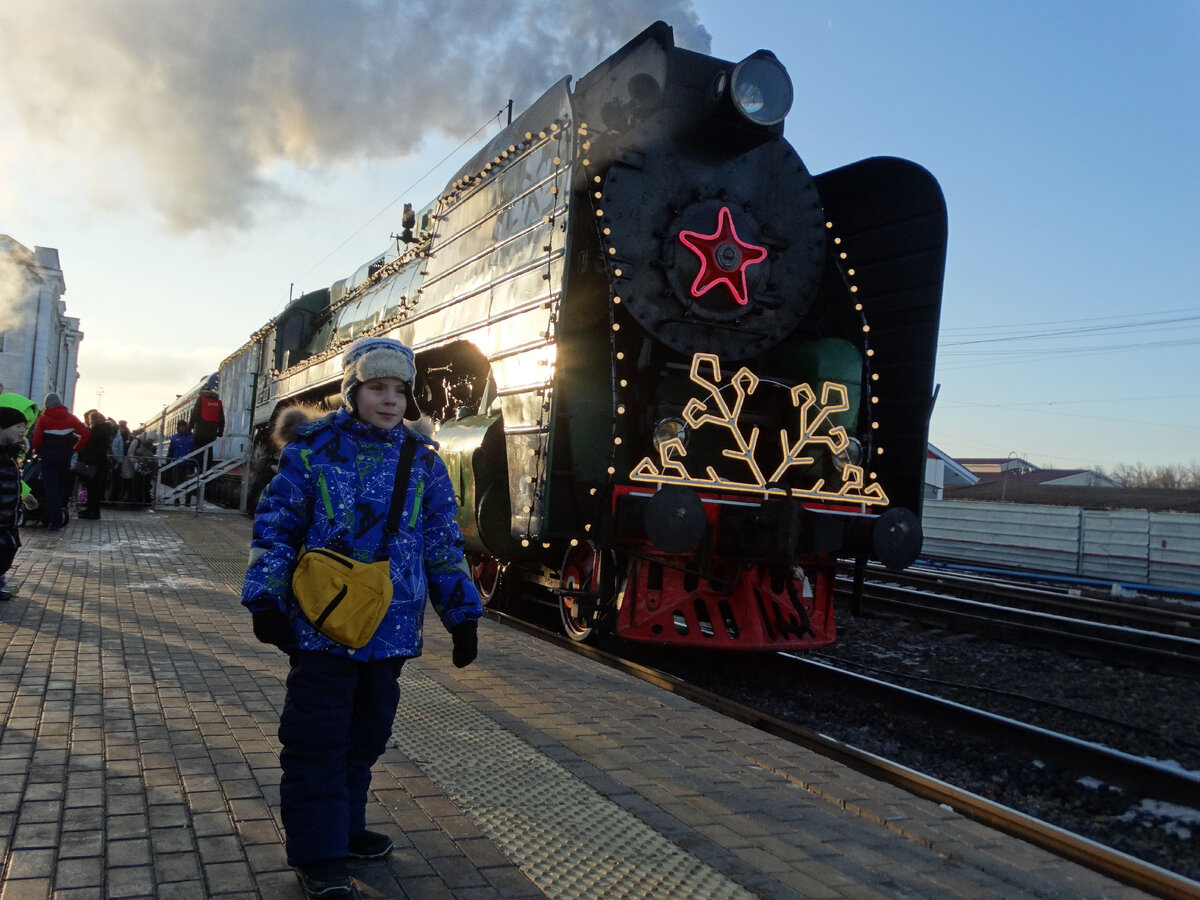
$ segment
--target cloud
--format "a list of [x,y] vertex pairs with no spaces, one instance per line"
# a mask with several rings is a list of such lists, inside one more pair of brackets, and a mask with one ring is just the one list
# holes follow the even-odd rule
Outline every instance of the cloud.
[[212,346],[170,346],[159,343],[140,343],[136,341],[114,341],[85,336],[80,353],[80,380],[75,399],[75,406],[81,409],[96,407],[115,418],[140,423],[155,416],[179,392],[189,389],[212,372],[229,349]]
[[0,110],[7,109],[32,141],[61,155],[87,186],[89,203],[98,207],[148,202],[173,232],[250,226],[264,211],[290,199],[272,175],[281,161],[301,170],[404,156],[417,150],[428,133],[465,138],[512,98],[520,110],[565,73],[582,74],[657,18],[673,24],[678,45],[707,52],[711,41],[688,0],[600,0],[590,3],[532,0],[487,5],[474,0],[345,0],[336,4],[320,0],[206,0],[200,3],[171,0],[43,0],[35,6],[0,3],[0,32],[7,38],[0,59]]

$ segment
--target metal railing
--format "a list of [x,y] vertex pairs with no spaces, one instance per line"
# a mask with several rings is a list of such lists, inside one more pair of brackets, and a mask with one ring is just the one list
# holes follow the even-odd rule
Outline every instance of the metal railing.
[[152,507],[193,505],[197,512],[206,508],[229,509],[206,498],[207,488],[223,476],[240,470],[241,482],[237,511],[245,510],[250,478],[250,444],[248,435],[226,435],[180,458],[156,457],[157,466],[151,498]]

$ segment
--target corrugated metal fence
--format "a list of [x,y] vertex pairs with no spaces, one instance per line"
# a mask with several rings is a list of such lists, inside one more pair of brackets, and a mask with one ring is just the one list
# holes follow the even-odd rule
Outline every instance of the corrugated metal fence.
[[993,567],[1026,569],[1128,584],[1147,585],[1200,592],[1200,515],[1132,510],[1095,510],[1079,508],[970,501],[925,501],[923,515],[924,557]]

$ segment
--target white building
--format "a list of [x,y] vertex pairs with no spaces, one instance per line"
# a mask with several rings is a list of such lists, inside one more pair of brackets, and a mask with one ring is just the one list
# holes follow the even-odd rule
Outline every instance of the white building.
[[927,453],[924,499],[942,500],[945,488],[972,485],[980,481],[979,477],[932,444],[927,444]]
[[78,319],[66,315],[66,305],[62,298],[66,288],[57,249],[36,246],[32,251],[7,235],[0,234],[0,382],[6,391],[22,394],[41,405],[46,393],[57,392],[68,409],[73,407],[78,375],[77,367],[79,344],[83,337]]

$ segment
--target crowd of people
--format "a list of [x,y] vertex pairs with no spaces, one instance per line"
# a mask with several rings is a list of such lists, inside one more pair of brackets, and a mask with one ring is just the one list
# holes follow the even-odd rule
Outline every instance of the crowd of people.
[[96,409],[88,410],[81,420],[68,409],[57,392],[46,393],[41,407],[21,394],[6,391],[0,383],[0,602],[12,599],[5,582],[20,544],[20,526],[38,521],[49,530],[59,530],[68,524],[72,500],[81,519],[100,519],[102,501],[149,505],[157,472],[156,446],[141,429],[130,429],[126,421],[109,419]]
[[[16,468],[21,490],[22,521],[37,521],[54,531],[68,524],[72,502],[77,506],[79,519],[99,519],[102,502],[142,505],[150,504],[157,467],[155,443],[140,429],[131,429],[125,420],[115,420],[92,408],[79,417],[70,411],[56,391],[46,394],[40,409],[35,402],[18,394],[4,391],[0,384],[0,409],[6,410],[0,418],[13,420],[7,427],[13,429],[10,442],[0,436],[0,446]],[[25,427],[17,434],[18,414]]]
[[131,430],[125,420],[117,421],[94,409],[85,412],[82,421],[69,412],[56,393],[46,395],[44,406],[34,425],[31,444],[35,469],[27,474],[41,481],[46,508],[41,518],[47,528],[61,528],[68,520],[67,510],[74,490],[79,519],[99,519],[101,502],[150,504],[156,468],[156,448],[141,429]]
[[[80,519],[100,519],[102,504],[150,505],[159,471],[156,441],[141,429],[130,429],[126,420],[115,420],[92,408],[79,417],[70,411],[57,392],[46,393],[40,408],[32,399],[7,390],[0,383],[0,602],[12,599],[6,580],[20,545],[20,527],[38,522],[50,531],[60,530],[69,523],[72,502]],[[180,421],[166,463],[184,459],[166,470],[166,483],[177,486],[194,477],[199,467],[192,451],[211,445],[225,430],[224,410],[216,391],[209,386],[199,394],[189,419]],[[211,448],[205,454],[205,463],[211,463]],[[194,490],[186,495],[189,506],[195,494]]]

